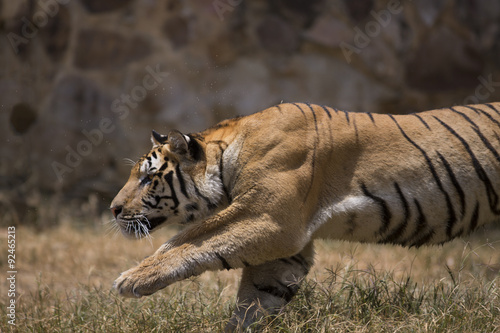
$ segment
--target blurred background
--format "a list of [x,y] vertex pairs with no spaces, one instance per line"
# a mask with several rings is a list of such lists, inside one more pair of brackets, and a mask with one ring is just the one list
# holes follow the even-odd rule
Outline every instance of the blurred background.
[[174,128],[186,132],[197,132],[226,118],[253,113],[281,102],[312,102],[351,111],[401,114],[461,104],[481,103],[500,100],[500,2],[483,0],[416,0],[412,1],[362,0],[252,0],[38,0],[0,1],[0,226],[27,224],[42,228],[57,224],[66,217],[76,224],[93,216],[100,221],[113,197],[126,181],[130,168],[124,158],[136,160],[150,148],[150,133],[152,129],[165,133]]

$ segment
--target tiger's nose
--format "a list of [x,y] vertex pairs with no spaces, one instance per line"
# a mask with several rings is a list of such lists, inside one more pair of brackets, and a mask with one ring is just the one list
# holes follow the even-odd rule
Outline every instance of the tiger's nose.
[[114,206],[110,207],[110,209],[114,217],[117,218],[117,217],[122,211],[122,206]]

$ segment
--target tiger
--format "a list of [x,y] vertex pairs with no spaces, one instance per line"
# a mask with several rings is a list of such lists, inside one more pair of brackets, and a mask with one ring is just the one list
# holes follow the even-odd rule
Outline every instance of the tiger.
[[410,247],[444,243],[469,233],[481,226],[500,219],[500,103],[460,106],[402,115],[348,112],[329,107],[305,103],[283,103],[251,115],[225,120],[199,133],[184,134],[174,130],[165,135],[152,131],[152,149],[133,166],[129,179],[113,200],[110,209],[122,233],[131,238],[143,237],[165,225],[177,224],[182,226],[179,232],[136,266],[122,273],[113,285],[121,297],[139,297],[149,295],[173,283],[209,271],[243,268],[234,312],[227,324],[227,331],[245,329],[265,316],[274,314],[291,301],[314,262],[313,241],[318,238],[368,243],[393,244]]

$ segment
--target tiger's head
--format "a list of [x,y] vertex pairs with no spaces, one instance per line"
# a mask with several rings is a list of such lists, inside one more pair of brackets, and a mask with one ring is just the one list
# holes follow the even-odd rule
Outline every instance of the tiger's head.
[[223,195],[222,184],[217,166],[207,163],[206,145],[203,140],[191,135],[185,135],[175,130],[166,135],[161,135],[154,131],[151,139],[154,147],[135,164],[127,182],[112,201],[110,208],[117,224],[123,234],[128,237],[142,238],[162,226],[169,224],[186,224],[202,219],[215,210]]

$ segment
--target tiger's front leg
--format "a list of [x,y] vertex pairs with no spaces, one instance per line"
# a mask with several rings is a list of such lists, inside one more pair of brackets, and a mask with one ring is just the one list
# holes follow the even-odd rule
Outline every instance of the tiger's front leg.
[[312,241],[298,254],[290,257],[275,260],[259,265],[244,268],[241,282],[237,298],[238,298],[236,308],[225,330],[227,332],[241,331],[246,329],[252,324],[258,321],[264,316],[274,314],[281,310],[295,295],[313,263],[314,259],[314,254]]
[[127,297],[139,297],[151,294],[173,283],[202,273],[208,270],[217,270],[255,266],[280,258],[290,257],[300,252],[309,241],[299,236],[291,229],[283,230],[276,222],[266,217],[240,213],[234,214],[229,210],[198,226],[182,231],[176,236],[157,250],[153,255],[145,259],[137,266],[121,274],[114,284],[120,295]]

